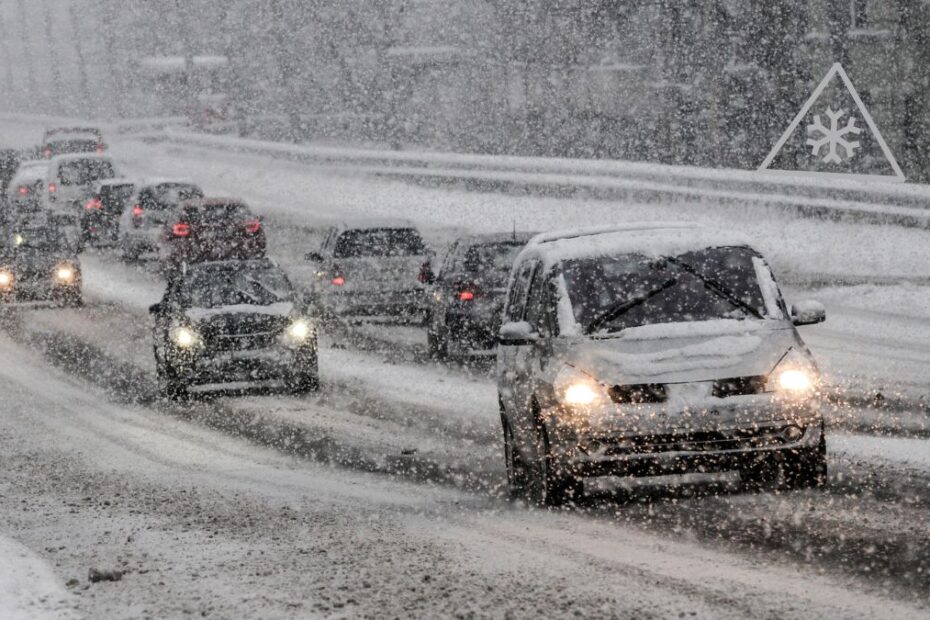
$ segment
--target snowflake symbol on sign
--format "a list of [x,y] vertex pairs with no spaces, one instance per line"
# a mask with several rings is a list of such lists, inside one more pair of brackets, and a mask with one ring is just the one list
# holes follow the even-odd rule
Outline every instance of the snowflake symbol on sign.
[[831,108],[827,108],[826,113],[830,120],[830,127],[828,128],[821,123],[820,115],[815,115],[813,124],[807,126],[808,135],[815,136],[820,135],[820,137],[812,137],[807,140],[807,145],[811,146],[813,156],[819,156],[822,147],[828,146],[827,154],[823,158],[823,162],[840,164],[843,160],[838,153],[838,147],[842,146],[845,152],[846,159],[850,159],[854,154],[854,150],[860,146],[859,141],[848,141],[844,136],[851,134],[858,135],[862,130],[855,126],[856,118],[851,116],[844,127],[839,127],[839,120],[846,114],[845,109],[834,112]]

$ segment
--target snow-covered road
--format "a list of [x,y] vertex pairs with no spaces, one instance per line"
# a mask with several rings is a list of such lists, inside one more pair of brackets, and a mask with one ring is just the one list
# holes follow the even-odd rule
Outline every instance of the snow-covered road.
[[[124,265],[102,251],[84,257],[86,308],[12,310],[0,319],[0,392],[7,396],[0,410],[0,533],[21,543],[54,569],[60,587],[73,578],[66,606],[88,617],[211,615],[219,617],[396,616],[630,616],[925,617],[930,611],[930,469],[927,440],[835,432],[828,444],[832,478],[826,490],[746,495],[725,479],[671,490],[648,486],[597,495],[574,511],[540,511],[506,503],[500,494],[503,478],[494,387],[486,371],[442,366],[424,360],[422,333],[413,328],[357,328],[325,334],[321,356],[323,390],[305,398],[271,394],[212,398],[175,406],[155,399],[147,307],[161,293],[161,279],[148,268]],[[681,219],[683,210],[710,224],[740,226],[755,237],[796,294],[824,295],[831,321],[804,334],[833,376],[866,394],[876,388],[926,395],[928,283],[913,279],[914,264],[928,264],[929,232],[785,217],[706,204],[638,205],[431,190],[380,180],[339,176],[254,157],[117,140],[113,151],[133,173],[192,176],[209,191],[240,194],[267,216],[274,253],[298,277],[315,229],[327,219],[365,215],[404,215],[420,222],[438,248],[463,230],[510,229],[514,213],[523,229],[563,225],[581,216],[601,221],[629,218]],[[123,571],[120,581],[87,583],[90,568]],[[875,413],[852,407],[857,420]]]

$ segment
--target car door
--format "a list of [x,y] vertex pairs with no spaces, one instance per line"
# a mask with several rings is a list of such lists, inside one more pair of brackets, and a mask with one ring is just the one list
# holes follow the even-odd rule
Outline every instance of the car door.
[[[526,345],[502,342],[498,349],[498,381],[500,396],[505,407],[511,413],[519,412],[526,404],[521,399],[522,390],[520,384],[520,361],[525,354],[521,349]],[[522,321],[524,316],[527,294],[532,276],[538,265],[536,260],[528,260],[515,267],[514,277],[509,289],[507,305],[505,309],[504,318],[505,323]]]

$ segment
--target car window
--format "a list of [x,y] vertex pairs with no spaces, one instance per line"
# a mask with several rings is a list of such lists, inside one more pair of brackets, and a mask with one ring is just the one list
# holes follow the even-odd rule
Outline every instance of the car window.
[[146,199],[151,202],[155,203],[156,207],[164,208],[168,208],[176,206],[184,201],[203,197],[203,194],[199,187],[188,184],[161,184],[152,188],[146,192]]
[[58,176],[59,180],[62,185],[86,185],[98,180],[112,178],[115,176],[112,164],[108,160],[85,159],[63,162],[59,165]]
[[237,203],[231,203],[227,204],[216,204],[193,206],[184,209],[184,219],[191,223],[214,224],[221,224],[229,222],[239,222],[253,217],[248,208],[244,205]]
[[474,245],[468,248],[464,255],[461,268],[464,272],[478,278],[488,286],[504,286],[509,276],[514,260],[524,246],[510,242],[501,243],[487,243]]
[[282,270],[278,268],[242,266],[236,269],[201,269],[190,273],[181,288],[181,296],[185,305],[189,307],[206,308],[245,304],[250,305],[267,305],[294,300],[293,288]]
[[458,252],[460,245],[461,244],[457,241],[451,245],[446,254],[442,263],[439,275],[440,278],[444,277],[453,272],[455,263],[459,257]]
[[426,253],[426,247],[418,232],[411,228],[374,228],[348,230],[342,233],[336,241],[333,255],[337,258],[366,257],[411,256],[422,255]]
[[551,281],[541,268],[537,268],[534,273],[527,297],[525,313],[525,320],[530,323],[537,332],[542,335],[549,335],[550,331],[549,326],[549,302],[551,298],[549,285]]
[[523,320],[527,292],[530,279],[537,264],[537,261],[527,261],[520,266],[514,281],[511,286],[506,314],[509,321],[519,321]]

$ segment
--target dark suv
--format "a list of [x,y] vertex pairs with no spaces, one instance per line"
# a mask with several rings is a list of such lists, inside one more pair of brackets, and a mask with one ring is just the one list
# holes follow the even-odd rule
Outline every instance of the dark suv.
[[133,195],[135,188],[134,182],[119,179],[107,179],[96,183],[89,196],[85,201],[81,215],[81,227],[83,241],[92,245],[110,245],[117,242],[119,230],[119,219]]
[[468,236],[457,240],[451,245],[435,278],[428,276],[433,282],[433,292],[428,325],[428,345],[433,357],[460,356],[469,352],[484,352],[493,350],[499,329],[508,279],[514,258],[532,237],[532,233],[505,233]]
[[180,398],[192,387],[218,383],[220,388],[240,388],[242,383],[284,387],[297,391],[315,390],[318,386],[317,341],[315,322],[308,314],[307,306],[295,292],[284,272],[272,260],[207,262],[184,267],[172,273],[162,300],[149,309],[154,319],[154,351],[159,388],[162,395],[169,398]]
[[245,203],[236,199],[222,198],[206,198],[183,203],[166,222],[159,245],[159,260],[173,267],[184,262],[195,262],[215,260],[262,258],[265,254],[266,238],[261,219],[252,213]]

